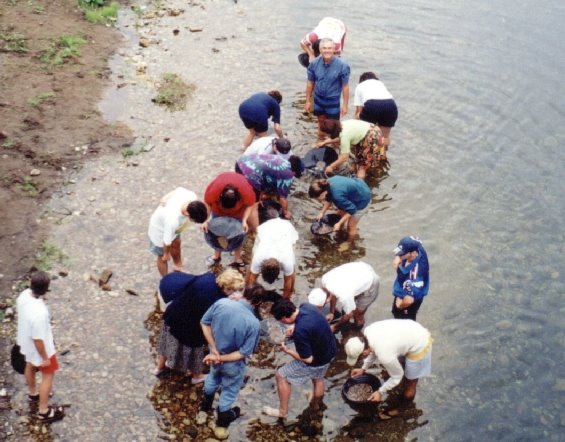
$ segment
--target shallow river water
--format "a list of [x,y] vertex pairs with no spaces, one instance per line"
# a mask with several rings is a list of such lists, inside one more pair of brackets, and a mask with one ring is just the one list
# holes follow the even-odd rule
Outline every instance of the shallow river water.
[[[374,266],[382,281],[380,297],[367,313],[369,322],[390,317],[393,249],[400,237],[415,233],[423,239],[430,258],[432,288],[417,318],[434,336],[433,376],[419,382],[416,409],[408,416],[385,422],[364,420],[339,397],[347,374],[342,351],[329,374],[321,434],[327,440],[383,439],[456,440],[561,440],[565,439],[563,295],[565,291],[563,199],[565,102],[562,91],[564,3],[557,1],[399,1],[388,4],[369,1],[336,1],[325,5],[308,1],[265,2],[258,0],[184,2],[180,1],[147,2],[141,14],[123,10],[119,23],[125,42],[111,62],[114,83],[99,107],[110,121],[128,124],[146,152],[126,158],[115,156],[87,164],[53,200],[44,221],[54,224],[51,241],[69,255],[69,276],[54,281],[51,304],[59,350],[67,350],[56,384],[57,400],[72,405],[65,420],[49,429],[54,440],[153,440],[172,437],[170,412],[191,422],[190,406],[174,400],[184,396],[182,381],[167,387],[152,377],[153,352],[145,322],[152,312],[158,278],[153,258],[147,251],[146,225],[160,197],[180,184],[201,194],[215,174],[232,168],[245,132],[236,112],[239,102],[254,92],[277,88],[283,93],[282,124],[298,153],[304,154],[315,139],[315,122],[302,115],[306,71],[297,63],[298,40],[324,16],[340,17],[349,28],[343,57],[352,65],[351,96],[362,71],[375,70],[397,100],[400,116],[392,135],[388,171],[372,178],[373,205],[360,224],[360,238],[349,251],[331,238],[312,238],[308,226],[320,206],[306,198],[307,181],[298,182],[289,203],[301,238],[297,248],[297,299],[302,300],[320,275],[340,263],[362,258]],[[250,379],[238,402],[247,415],[230,428],[230,441],[246,440],[258,417],[277,441],[290,431],[258,413],[263,405],[277,406],[272,368],[264,368],[256,357],[250,366]],[[171,113],[151,103],[160,74],[174,72],[197,87],[185,111]],[[185,270],[196,273],[206,272],[204,257],[210,252],[194,226],[182,237]],[[306,388],[293,391],[290,416],[293,420],[307,407]],[[112,268],[111,292],[101,291],[87,276]],[[278,366],[286,359],[263,348],[269,366]],[[167,15],[166,8],[185,9],[179,16]],[[140,36],[150,40],[148,48],[138,46]],[[41,430],[31,428],[32,439],[40,437]],[[193,404],[200,390],[195,388],[190,394]],[[127,295],[129,287],[139,296]]]

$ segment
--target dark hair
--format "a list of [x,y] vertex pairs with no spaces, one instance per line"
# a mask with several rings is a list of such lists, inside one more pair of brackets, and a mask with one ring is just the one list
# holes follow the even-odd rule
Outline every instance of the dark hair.
[[362,74],[361,75],[359,79],[359,83],[361,83],[367,80],[372,79],[378,80],[378,76],[373,72],[369,71],[370,72],[365,72]]
[[297,155],[292,155],[289,157],[289,161],[291,165],[291,169],[295,176],[295,177],[300,178],[304,169],[304,166],[301,159]]
[[316,57],[320,55],[319,44],[320,46],[320,38],[313,43],[312,44],[311,46],[313,50]]
[[206,205],[201,201],[193,201],[188,204],[187,209],[190,219],[199,224],[205,222],[208,217],[208,211]]
[[280,271],[280,265],[279,261],[274,258],[269,258],[262,263],[261,268],[261,274],[265,282],[271,284],[278,278]]
[[339,137],[342,130],[341,124],[339,120],[331,119],[325,119],[320,127],[320,131],[324,133],[329,135],[331,139]]
[[237,203],[240,199],[240,195],[238,190],[231,184],[227,184],[220,195],[220,202],[222,206],[226,209],[230,209],[235,207]]
[[292,301],[283,298],[277,301],[272,305],[271,309],[271,313],[275,318],[275,319],[279,321],[284,318],[288,318],[292,316],[292,314],[297,310],[295,305]]
[[31,276],[30,287],[33,293],[40,296],[45,294],[49,289],[50,282],[50,278],[48,274],[44,272],[40,271],[35,271]]
[[287,154],[291,149],[291,143],[287,138],[281,137],[283,138],[275,138],[273,141],[277,151],[283,154]]
[[277,90],[272,90],[268,92],[268,95],[275,99],[279,105],[282,101],[282,97],[281,93]]
[[264,288],[261,284],[255,283],[245,287],[245,289],[243,293],[243,297],[250,302],[250,304],[254,306],[260,304],[263,300],[265,292]]
[[308,193],[310,198],[317,198],[324,192],[329,190],[330,186],[330,185],[327,179],[315,179],[311,184],[309,188],[309,192]]

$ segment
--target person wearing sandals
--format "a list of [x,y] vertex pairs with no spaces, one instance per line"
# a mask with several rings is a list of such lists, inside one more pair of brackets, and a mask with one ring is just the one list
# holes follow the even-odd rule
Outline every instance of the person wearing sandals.
[[259,340],[260,324],[254,311],[260,304],[264,295],[264,288],[257,283],[246,287],[242,298],[237,301],[228,299],[222,299],[213,304],[206,312],[200,321],[203,333],[209,345],[210,353],[204,358],[204,362],[210,366],[210,372],[205,381],[203,389],[203,396],[200,409],[205,412],[211,412],[216,392],[221,389],[217,411],[217,426],[226,427],[240,416],[240,407],[233,407],[243,383],[246,367],[246,360],[254,352]]
[[[402,394],[401,405],[408,405],[414,400],[418,379],[431,375],[432,344],[433,340],[429,331],[417,322],[407,319],[389,319],[372,323],[363,330],[365,343],[358,337],[350,338],[345,345],[345,349],[347,356],[347,363],[351,366],[355,365],[360,354],[366,357],[361,368],[352,369],[351,376],[355,377],[364,374],[373,364],[381,364],[387,372],[390,377],[370,396],[369,401],[379,402],[384,400],[388,392],[398,385],[405,378],[405,387]],[[405,358],[404,368],[399,358]],[[391,411],[397,410],[389,410],[390,416],[394,415]]]
[[348,240],[352,242],[357,234],[357,227],[360,219],[366,211],[371,201],[372,194],[370,189],[362,179],[339,176],[334,176],[328,179],[318,179],[312,182],[309,189],[309,196],[323,202],[323,206],[316,219],[318,221],[323,218],[325,214],[332,204],[336,206],[338,210],[337,214],[342,218],[334,226],[334,231],[338,231],[347,226]]
[[[326,138],[318,142],[315,146],[319,147],[331,144],[339,143],[339,155],[337,160],[327,166],[325,171],[327,175],[336,174],[349,174],[352,168],[355,168],[357,177],[364,179],[369,168],[377,167],[380,161],[386,160],[385,146],[383,136],[379,127],[366,121],[354,119],[342,121],[328,119],[323,122],[320,129],[323,134]],[[354,162],[353,167],[349,163]]]
[[383,83],[374,72],[365,72],[360,76],[359,83],[355,90],[354,98],[355,112],[355,118],[374,124],[379,126],[383,136],[383,142],[386,152],[390,144],[390,133],[395,124],[398,117],[398,111],[397,106],[393,97]]
[[280,218],[275,218],[265,222],[258,227],[255,243],[253,248],[251,264],[247,271],[246,278],[246,283],[251,284],[255,283],[260,273],[266,283],[270,284],[274,283],[277,279],[281,270],[283,271],[283,296],[289,300],[294,290],[295,274],[295,266],[296,260],[294,250],[294,245],[298,239],[298,233],[290,221]]
[[[52,391],[55,373],[59,367],[56,354],[52,330],[50,313],[44,301],[46,293],[49,291],[50,279],[49,275],[44,272],[37,271],[32,274],[29,288],[23,291],[17,298],[18,321],[17,330],[17,342],[26,360],[26,365],[24,373],[28,389],[28,396],[31,402],[39,402],[37,418],[40,422],[48,423],[63,419],[65,412],[63,407],[49,406],[48,401]],[[36,374],[39,370],[41,374],[41,381],[38,392],[36,382]]]
[[267,405],[263,409],[263,413],[273,417],[283,418],[287,417],[292,385],[301,385],[311,380],[313,385],[311,406],[316,410],[324,394],[324,379],[330,363],[337,353],[336,340],[325,316],[312,303],[302,303],[298,309],[290,300],[282,299],[274,303],[270,312],[276,319],[284,324],[293,326],[292,336],[296,350],[291,350],[281,343],[281,350],[291,356],[293,360],[279,368],[275,374],[276,385],[279,398],[279,408],[273,408]]
[[229,268],[216,276],[211,272],[200,275],[194,275],[178,272],[167,275],[161,280],[159,290],[161,297],[167,306],[163,318],[163,323],[157,346],[158,357],[155,375],[160,378],[166,375],[172,370],[180,372],[192,371],[191,383],[195,385],[205,380],[203,360],[206,349],[206,342],[200,326],[200,321],[207,309],[217,301],[226,297],[234,299],[239,299],[244,288],[244,279],[239,271]]
[[[248,224],[249,217],[256,201],[256,197],[252,187],[242,175],[234,172],[225,172],[218,175],[207,187],[204,196],[204,200],[210,210],[211,218],[224,217],[224,216],[234,218],[240,221],[242,225],[242,232],[246,233],[256,227]],[[242,257],[242,250],[243,244],[233,250],[234,256],[234,261],[231,265],[236,268],[245,268],[245,264]],[[207,258],[207,265],[212,266],[220,264],[222,250],[215,247],[213,255]],[[203,224],[202,228],[205,233],[208,231],[208,221]]]

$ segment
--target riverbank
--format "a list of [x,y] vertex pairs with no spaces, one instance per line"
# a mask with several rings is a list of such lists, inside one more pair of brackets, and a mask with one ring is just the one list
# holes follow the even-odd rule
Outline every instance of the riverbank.
[[[70,172],[80,169],[84,163],[132,144],[131,131],[123,124],[108,124],[96,107],[109,82],[108,59],[122,41],[121,34],[111,27],[86,21],[75,0],[48,2],[30,2],[1,0],[0,5],[0,147],[2,178],[0,185],[0,248],[3,252],[0,258],[0,320],[3,320],[0,335],[2,351],[0,370],[0,384],[4,387],[10,384],[11,370],[8,366],[9,349],[15,332],[10,309],[30,269],[36,265],[48,267],[51,262],[62,258],[62,252],[53,247],[48,240],[50,225],[44,221],[48,209],[47,202],[53,193],[73,184],[68,178]],[[9,408],[0,407],[0,416],[9,413]]]

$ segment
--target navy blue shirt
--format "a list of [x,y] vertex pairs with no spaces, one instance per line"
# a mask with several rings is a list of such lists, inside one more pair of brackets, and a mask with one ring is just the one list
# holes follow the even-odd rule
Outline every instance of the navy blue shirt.
[[327,364],[335,357],[337,350],[335,337],[325,317],[316,307],[309,303],[302,303],[299,308],[299,312],[296,318],[294,331],[292,336],[294,341],[296,350],[300,357],[304,359],[314,356],[310,366],[321,366]]
[[201,319],[206,311],[217,301],[225,297],[225,295],[220,289],[216,282],[216,278],[214,273],[210,272],[200,275],[191,275],[180,272],[173,272],[164,277],[163,280],[168,281],[172,281],[173,279],[184,280],[185,284],[182,290],[167,307],[164,316],[165,323],[170,327],[170,331],[173,336],[183,344],[192,347],[198,347],[206,344],[200,325]]
[[273,124],[274,123],[280,124],[280,107],[278,102],[272,97],[266,93],[257,93],[248,98],[241,103],[239,109],[239,113],[242,119],[247,119],[251,121],[258,122],[268,121],[269,117],[272,117]]
[[397,277],[393,286],[393,295],[400,298],[404,298],[404,296],[409,295],[413,297],[415,301],[419,301],[428,294],[430,282],[428,257],[424,248],[421,244],[418,249],[418,256],[412,262],[408,264],[404,260],[397,269]]

